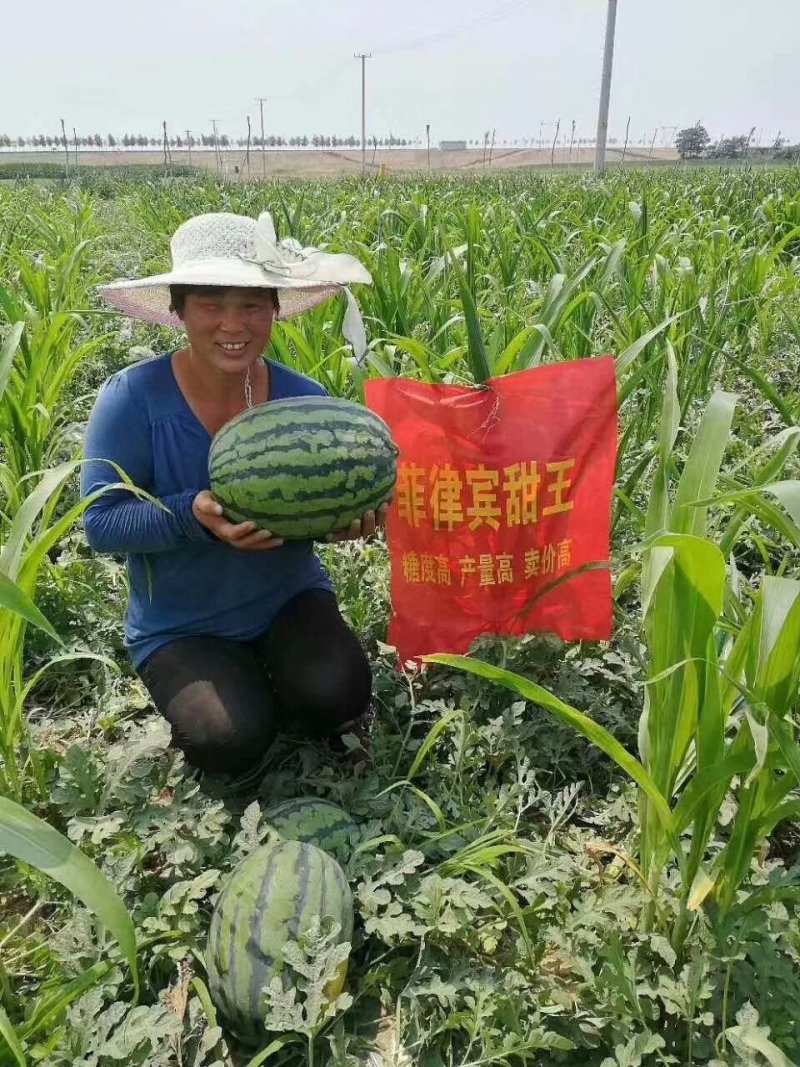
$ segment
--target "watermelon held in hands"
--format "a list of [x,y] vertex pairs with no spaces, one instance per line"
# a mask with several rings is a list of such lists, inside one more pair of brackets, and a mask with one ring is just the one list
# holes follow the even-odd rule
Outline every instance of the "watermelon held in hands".
[[253,521],[258,528],[270,530],[274,535],[289,540],[322,538],[345,527],[392,498],[396,481],[398,449],[384,420],[363,406],[343,399],[315,396],[303,396],[267,402],[241,413],[224,425],[214,437],[209,454],[210,487],[231,522]]
[[347,854],[351,849],[354,837],[357,833],[357,826],[347,812],[331,802],[315,797],[299,797],[281,802],[270,807],[264,813],[264,820],[285,839],[307,842],[338,856]]
[[[224,885],[213,911],[207,946],[206,960],[211,998],[240,1040],[251,1041],[264,1036],[265,1012],[261,990],[279,975],[288,987],[292,974],[283,961],[283,949],[288,941],[296,941],[308,933],[315,918],[334,921],[339,927],[338,944],[352,941],[353,919],[352,894],[342,869],[333,857],[311,844],[286,840],[264,844],[237,865]],[[330,1002],[341,994],[347,972],[346,960],[325,992]]]

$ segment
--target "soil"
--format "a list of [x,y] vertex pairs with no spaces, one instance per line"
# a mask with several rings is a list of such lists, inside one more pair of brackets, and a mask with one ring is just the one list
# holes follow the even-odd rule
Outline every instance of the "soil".
[[[362,167],[360,150],[268,150],[263,154],[254,148],[250,153],[249,176],[320,178],[359,174]],[[213,151],[195,149],[191,152],[171,150],[173,164],[190,164],[204,170],[221,171],[229,176],[248,176],[246,153],[240,150],[221,151],[220,167]],[[374,150],[369,149],[366,158],[369,172],[408,173],[428,170],[428,155],[425,149]],[[77,160],[80,165],[107,167],[142,164],[155,165],[163,163],[163,152],[159,150],[127,151],[78,151]],[[483,150],[446,151],[430,149],[430,170],[440,172],[482,172],[489,169],[489,162],[484,160]],[[491,171],[535,167],[550,167],[551,150],[503,148],[494,150],[491,162]],[[590,148],[575,148],[570,155],[568,149],[557,149],[551,163],[559,168],[570,166],[588,166],[594,163],[594,150]],[[64,162],[63,149],[50,152],[0,152],[0,163],[40,162]],[[626,163],[640,164],[648,162],[649,148],[634,147],[626,151]],[[671,162],[679,158],[673,149],[654,149],[652,162]],[[622,149],[608,149],[607,158],[610,164],[621,162]],[[77,155],[70,149],[70,162],[74,163]]]

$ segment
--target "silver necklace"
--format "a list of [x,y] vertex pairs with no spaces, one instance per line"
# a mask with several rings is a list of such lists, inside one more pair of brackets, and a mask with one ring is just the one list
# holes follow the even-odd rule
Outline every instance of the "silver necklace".
[[252,389],[250,373],[250,367],[248,367],[245,380],[244,387],[245,400],[247,409],[251,409],[253,405],[252,402]]

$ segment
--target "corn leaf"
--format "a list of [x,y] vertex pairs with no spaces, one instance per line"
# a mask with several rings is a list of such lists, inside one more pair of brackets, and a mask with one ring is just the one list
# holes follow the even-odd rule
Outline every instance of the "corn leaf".
[[763,700],[776,715],[783,716],[788,712],[796,699],[800,666],[800,581],[766,575],[762,580],[761,597],[763,605],[763,618],[760,635],[759,668],[754,686]]
[[61,644],[61,640],[52,626],[35,604],[17,584],[0,571],[0,608],[12,611],[44,631],[54,640]]
[[468,360],[473,379],[477,385],[491,378],[491,370],[479,316],[473,292],[456,256],[449,254],[449,264],[457,280],[467,330],[468,346]]
[[666,800],[640,762],[621,745],[605,728],[574,708],[559,699],[537,684],[519,675],[470,657],[446,654],[435,654],[422,657],[425,662],[441,664],[479,676],[511,690],[531,702],[543,708],[581,733],[584,737],[603,751],[640,786],[650,799],[666,832],[672,835],[673,819]]
[[670,345],[667,356],[667,368],[658,444],[659,461],[655,472],[651,490],[645,526],[645,536],[652,536],[668,528],[669,517],[669,499],[668,492],[669,484],[670,462],[680,423],[680,411],[677,386],[677,364],[674,352]]
[[407,778],[411,779],[419,772],[427,757],[439,737],[454,720],[462,717],[464,713],[457,709],[452,709],[434,724],[423,741],[407,774]]
[[707,528],[707,508],[703,506],[694,506],[697,502],[712,495],[716,485],[733,418],[737,398],[735,394],[718,391],[712,397],[700,423],[677,489],[671,517],[670,527],[674,532],[704,536]]
[[109,881],[91,861],[62,834],[12,800],[0,796],[0,849],[35,867],[64,886],[94,912],[117,941],[123,955],[130,967],[134,983],[138,990],[135,932],[132,921],[122,901]]
[[17,1036],[12,1023],[1,1004],[0,1005],[0,1035],[5,1041],[10,1051],[13,1055],[19,1067],[27,1067],[27,1062],[23,1048]]
[[[646,347],[677,320],[678,316],[670,316],[639,338],[616,356],[616,364],[617,376],[619,381]],[[621,399],[628,395],[624,390]]]
[[24,322],[17,322],[12,327],[8,335],[0,347],[0,400],[2,400],[8,379],[11,373],[14,358],[24,330]]

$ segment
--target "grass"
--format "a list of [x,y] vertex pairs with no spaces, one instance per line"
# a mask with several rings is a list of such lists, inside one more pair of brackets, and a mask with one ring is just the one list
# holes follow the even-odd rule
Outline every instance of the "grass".
[[[249,186],[194,176],[171,181],[102,174],[52,189],[36,184],[0,187],[0,792],[0,1054],[0,1064],[304,1064],[412,1063],[428,1067],[796,1062],[800,1058],[798,689],[800,517],[797,450],[800,439],[800,173],[795,168],[702,168],[544,176],[527,174]],[[375,677],[374,767],[363,774],[319,744],[281,740],[253,804],[199,786],[187,777],[121,648],[121,561],[91,557],[80,530],[75,471],[83,423],[98,385],[113,368],[177,343],[170,330],[125,322],[98,305],[96,282],[163,269],[170,234],[183,219],[205,210],[257,211],[271,209],[281,234],[355,253],[371,267],[376,284],[357,293],[370,342],[360,367],[343,337],[344,306],[327,305],[277,329],[272,353],[344,396],[359,398],[365,374],[463,383],[605,351],[617,355],[621,432],[613,514],[614,638],[608,645],[562,645],[546,635],[477,641],[472,656],[400,673],[384,644],[389,602],[385,543],[323,548],[346,614],[367,645]],[[219,881],[270,832],[261,815],[269,803],[304,792],[345,806],[360,824],[361,845],[346,862],[358,916],[344,1003],[335,1018],[308,1020],[275,994],[260,1051],[243,1049],[226,1033],[205,988],[205,937]],[[60,880],[36,841],[68,859]]]
[[[0,162],[0,181],[16,181],[49,180],[73,182],[77,180],[90,182],[100,176],[97,167],[70,162],[69,168],[63,160],[59,162],[27,161]],[[190,177],[196,172],[189,166],[170,164],[166,166],[149,163],[123,163],[102,168],[102,176],[116,181],[121,178],[138,179],[153,179],[167,177]]]

